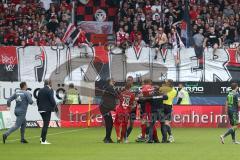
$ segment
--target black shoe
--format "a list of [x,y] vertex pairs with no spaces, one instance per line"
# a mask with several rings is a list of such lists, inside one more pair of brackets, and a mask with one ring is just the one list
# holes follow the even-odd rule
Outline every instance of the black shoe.
[[161,142],[157,139],[153,141],[155,142],[153,143],[159,143]]
[[118,138],[117,143],[120,143],[123,142],[119,139]]
[[4,133],[2,136],[3,142],[3,144],[5,144],[7,137]]
[[113,141],[107,140],[105,141],[103,142],[105,143],[115,143]]
[[105,143],[109,143],[109,142],[106,138],[102,141]]
[[170,143],[170,141],[166,140],[168,141],[162,141],[162,143]]
[[28,141],[24,139],[22,140],[21,141],[22,144],[27,144],[28,142]]
[[114,143],[112,139],[106,139],[105,138],[104,143]]
[[154,143],[154,141],[152,140],[147,140],[146,143]]
[[139,137],[134,141],[139,142],[146,142],[146,138],[142,137]]
[[111,139],[109,139],[109,143],[113,143],[115,142]]

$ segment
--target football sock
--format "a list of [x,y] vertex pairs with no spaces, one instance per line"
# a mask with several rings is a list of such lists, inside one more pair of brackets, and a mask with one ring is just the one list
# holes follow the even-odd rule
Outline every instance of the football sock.
[[231,128],[229,129],[228,130],[224,135],[224,138],[233,133],[235,131]]
[[235,135],[235,131],[236,133],[235,129],[231,134],[233,142],[234,141],[236,140]]
[[167,128],[165,124],[161,123],[161,127],[162,139],[163,142],[167,141]]
[[153,131],[153,136],[154,140],[158,140],[157,130],[155,125],[154,124]]
[[130,125],[127,129],[126,138],[131,134],[133,127],[131,126]]
[[172,135],[171,128],[168,124],[167,126],[166,124],[167,132],[169,136]]
[[117,138],[120,138],[120,125],[116,125],[115,123],[115,127]]
[[121,135],[121,139],[122,141],[125,137],[127,128],[127,125],[122,125]]
[[145,138],[146,134],[146,127],[147,129],[146,124],[142,124],[141,126],[142,132],[142,137]]
[[149,131],[150,127],[148,126],[146,126],[146,134],[149,135]]

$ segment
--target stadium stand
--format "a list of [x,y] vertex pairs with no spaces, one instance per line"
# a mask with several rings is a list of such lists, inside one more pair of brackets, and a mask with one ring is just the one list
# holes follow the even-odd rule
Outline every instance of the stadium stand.
[[[120,1],[120,5],[111,3],[107,1],[94,0],[85,5],[77,1],[76,14],[76,21],[94,21],[94,14],[97,9],[103,9],[107,15],[107,21],[113,21],[119,26],[115,28],[116,34],[121,27],[129,36],[126,40],[132,42],[136,39],[142,38],[147,45],[153,44],[159,27],[163,27],[166,34],[168,35],[172,26],[176,26],[185,45],[190,46],[189,44],[186,44],[187,34],[187,30],[186,23],[188,23],[187,17],[185,10],[185,1],[171,0],[167,1],[159,0],[149,0],[145,1],[141,0],[124,0]],[[28,0],[5,0],[0,1],[0,45],[46,45],[53,45],[60,42],[71,20],[71,1],[67,0],[58,1]],[[191,21],[191,35],[193,36],[198,33],[198,29],[203,29],[203,36],[207,37],[210,27],[214,27],[216,31],[217,36],[221,38],[223,42],[222,45],[227,46],[240,41],[240,21],[239,23],[240,3],[236,0],[190,0],[189,7],[189,13]],[[145,35],[137,38],[136,34]],[[118,16],[117,17],[118,6],[119,8]]]
[[[190,35],[193,36],[198,33],[198,30],[203,29],[203,36],[206,38],[209,34],[211,27],[214,27],[216,31],[215,33],[218,37],[222,39],[223,43],[219,47],[226,47],[235,42],[240,42],[240,23],[239,18],[240,8],[240,4],[238,0],[191,0],[187,3],[183,0],[182,1],[174,0],[162,1],[164,0],[123,0],[121,4],[119,15],[119,27],[118,31],[122,29],[129,35],[135,32],[135,39],[137,34],[148,35],[142,37],[146,44],[150,45],[154,43],[155,38],[158,32],[158,27],[163,27],[165,32],[168,36],[170,33],[171,27],[176,26],[182,40],[188,47],[192,45],[186,43],[186,39],[192,37],[187,37],[187,23],[191,23]],[[125,39],[131,43],[133,35]],[[186,12],[186,4],[189,4],[189,10],[190,11]]]
[[50,1],[36,0],[22,0],[24,1],[16,0],[10,1],[0,1],[0,44],[10,46],[20,46],[31,45],[29,46],[38,45],[42,45],[46,46],[50,45],[54,45],[61,42],[60,40],[63,36],[68,25],[71,20],[71,5],[64,0],[59,3],[46,3]]

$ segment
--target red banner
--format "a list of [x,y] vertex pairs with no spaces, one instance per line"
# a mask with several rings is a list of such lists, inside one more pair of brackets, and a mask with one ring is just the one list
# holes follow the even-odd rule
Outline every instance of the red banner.
[[[228,119],[224,112],[223,106],[218,106],[220,105],[214,106],[178,106],[177,105],[173,107],[172,124],[173,127],[184,127],[182,128],[191,127],[213,128],[222,127],[226,127],[228,123]],[[103,125],[102,115],[101,115],[99,110],[98,105],[63,105],[61,108],[61,127],[98,127]],[[135,124],[137,127],[140,123],[140,120],[136,120]],[[113,120],[114,118],[114,111],[113,113]]]
[[7,105],[0,105],[0,111],[8,111],[9,107],[8,109]]

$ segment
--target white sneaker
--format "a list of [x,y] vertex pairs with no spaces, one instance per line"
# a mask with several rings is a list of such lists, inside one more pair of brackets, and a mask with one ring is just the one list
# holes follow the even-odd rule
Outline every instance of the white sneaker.
[[168,137],[170,138],[168,140],[171,142],[169,143],[173,143],[175,141],[173,136],[172,135]]
[[124,140],[125,145],[126,144],[130,143],[129,142],[127,138]]
[[142,134],[140,134],[136,137],[139,138],[143,137],[142,136]]
[[234,144],[240,144],[240,142],[238,141],[233,141]]
[[41,144],[47,145],[52,143],[49,143],[46,139],[45,142],[42,142],[41,140]]
[[220,139],[222,144],[224,144],[224,136],[222,135],[221,134]]

